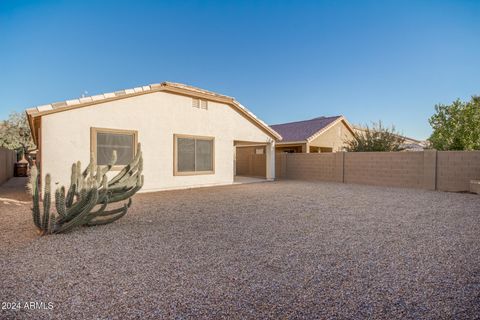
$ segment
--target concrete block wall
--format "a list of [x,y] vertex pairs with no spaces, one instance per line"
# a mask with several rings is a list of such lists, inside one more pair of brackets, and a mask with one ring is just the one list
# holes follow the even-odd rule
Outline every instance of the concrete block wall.
[[423,183],[424,156],[423,152],[351,152],[345,154],[344,183],[353,183],[373,185],[401,187],[418,188],[422,188]]
[[468,152],[460,151],[445,151],[443,152],[438,152],[437,161],[437,189],[445,191],[468,191],[470,187],[470,180],[480,180],[480,151],[472,151]]
[[286,161],[286,177],[290,178],[306,180],[316,180],[337,182],[341,182],[336,164],[336,153],[318,153],[314,154],[306,153],[294,153],[290,154],[287,154]]
[[278,179],[286,178],[286,160],[287,154],[285,153],[276,153],[275,156],[275,178]]
[[338,182],[398,187],[415,188],[445,191],[470,191],[470,180],[480,180],[480,151],[446,151],[426,150],[419,152],[380,152],[348,153],[342,152],[318,154],[276,154],[276,178],[281,178]]
[[16,152],[12,150],[9,150],[4,148],[0,148],[0,184],[4,183],[5,182],[12,177],[13,177],[14,169],[14,165],[16,161]]

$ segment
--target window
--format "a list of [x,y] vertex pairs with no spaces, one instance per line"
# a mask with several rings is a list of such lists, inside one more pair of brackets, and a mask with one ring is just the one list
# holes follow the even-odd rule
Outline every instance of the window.
[[210,137],[200,137],[180,135],[174,135],[174,175],[181,175],[208,174],[214,173],[214,138]]
[[135,155],[137,142],[137,131],[129,130],[106,129],[98,128],[91,128],[91,151],[93,152],[98,165],[106,165],[110,162],[114,149],[117,154],[117,160],[114,167],[118,168],[129,164],[133,159]]

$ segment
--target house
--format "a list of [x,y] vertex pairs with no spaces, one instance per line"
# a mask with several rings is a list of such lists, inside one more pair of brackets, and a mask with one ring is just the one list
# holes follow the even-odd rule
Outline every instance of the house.
[[354,132],[351,126],[343,116],[333,116],[331,117],[319,117],[309,120],[300,121],[273,125],[270,126],[283,137],[281,141],[276,144],[276,151],[290,153],[308,153],[335,152],[344,150],[345,142],[354,138]]
[[133,157],[136,151],[136,141],[141,142],[144,162],[144,170],[145,182],[142,191],[149,191],[229,184],[234,183],[236,168],[236,154],[241,155],[244,149],[254,146],[264,151],[263,178],[270,180],[275,178],[275,143],[281,139],[280,135],[259,119],[233,98],[205,90],[177,83],[165,82],[156,84],[39,106],[26,111],[35,142],[38,148],[37,158],[42,175],[50,173],[53,181],[63,185],[69,185],[71,164],[80,159],[85,168],[92,152],[99,166],[106,164],[110,158],[113,150],[117,151],[118,163],[120,167],[128,163]]
[[[422,151],[428,147],[428,142],[419,140],[401,135],[395,135],[397,136],[404,139],[404,141],[402,145],[403,150],[401,151]],[[365,134],[366,130],[366,128],[361,126],[354,125],[353,128],[355,133],[360,135]]]

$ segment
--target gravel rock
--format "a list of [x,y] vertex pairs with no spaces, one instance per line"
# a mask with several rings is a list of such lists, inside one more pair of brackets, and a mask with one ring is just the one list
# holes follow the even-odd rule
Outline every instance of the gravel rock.
[[1,319],[87,319],[230,318],[415,319],[478,319],[480,312],[480,197],[476,195],[329,183],[316,183],[296,181],[275,182],[141,194],[136,195],[129,213],[111,225],[77,229],[70,233],[37,238],[31,219],[29,203],[0,201],[0,302],[53,302],[53,310],[0,310]]

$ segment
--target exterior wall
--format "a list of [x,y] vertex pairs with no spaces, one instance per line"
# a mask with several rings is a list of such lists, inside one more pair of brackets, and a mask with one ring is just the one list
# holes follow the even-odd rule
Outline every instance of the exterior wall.
[[[265,147],[261,146],[256,146],[252,147],[237,147],[236,152],[236,175],[248,176],[261,177],[266,177],[266,152]],[[263,150],[263,154],[256,154],[256,149],[260,149],[259,148]]]
[[316,138],[309,142],[308,146],[323,147],[332,148],[333,152],[343,151],[345,145],[345,141],[351,140],[354,137],[350,131],[342,121],[340,121]]
[[282,154],[277,156],[276,165],[278,178],[282,178],[321,181],[328,181],[397,187],[416,188],[431,190],[463,192],[461,191],[469,191],[471,180],[480,180],[480,151],[452,151],[438,152],[434,150],[427,150],[418,152],[378,152],[352,153],[340,152],[332,154]]
[[[90,152],[90,127],[132,130],[138,130],[138,140],[142,143],[145,183],[142,191],[153,191],[158,190],[233,183],[234,163],[234,141],[237,140],[267,143],[267,179],[274,178],[274,155],[268,155],[273,152],[274,143],[268,135],[228,105],[209,101],[207,110],[192,107],[192,98],[185,96],[161,92],[148,94],[43,116],[41,133],[42,139],[42,174],[51,173],[52,181],[65,185],[69,185],[70,167],[73,162],[80,160],[84,166],[88,163]],[[173,176],[173,134],[196,135],[214,137],[215,159],[214,174],[183,176]]]
[[480,180],[480,151],[462,152],[464,151],[446,151],[444,152],[438,152],[438,156],[437,160],[438,164],[437,177],[437,185],[438,189],[448,191],[469,191],[470,180]]
[[16,152],[13,150],[6,149],[4,148],[0,148],[0,184],[4,183],[12,177],[13,177],[14,171],[14,165],[17,159],[16,158]]

